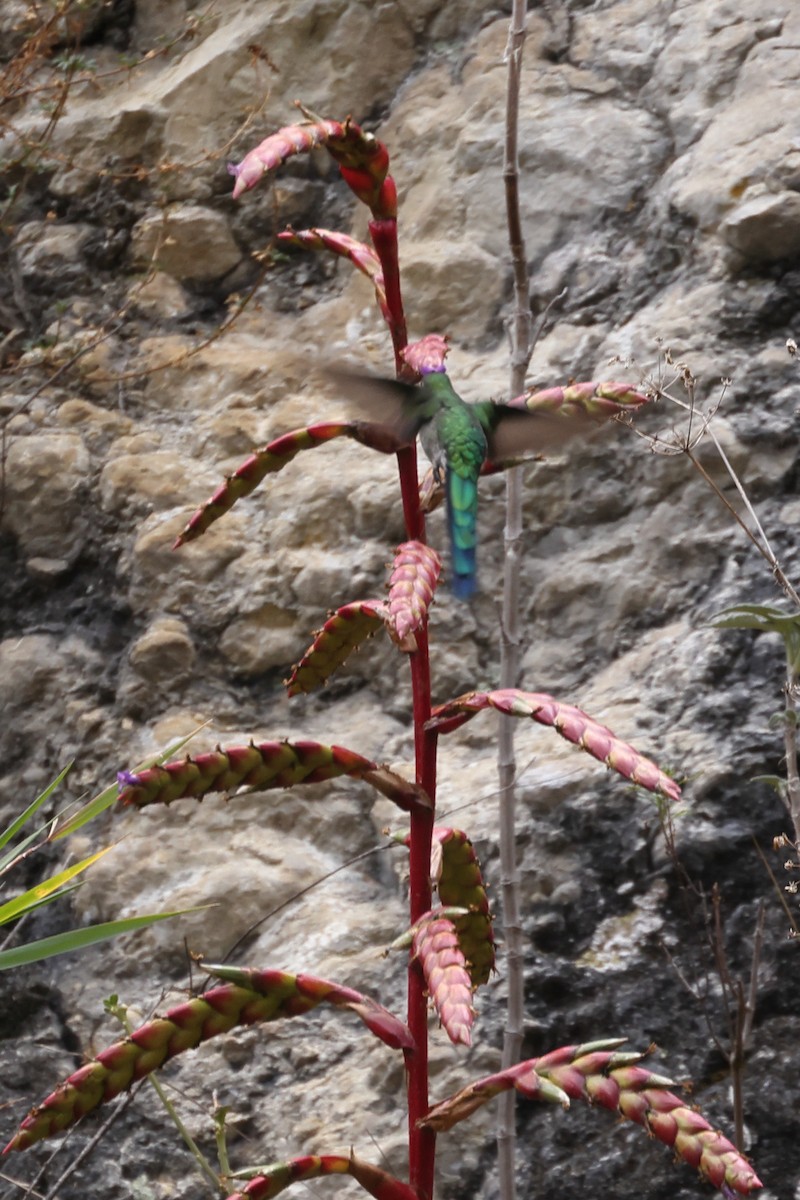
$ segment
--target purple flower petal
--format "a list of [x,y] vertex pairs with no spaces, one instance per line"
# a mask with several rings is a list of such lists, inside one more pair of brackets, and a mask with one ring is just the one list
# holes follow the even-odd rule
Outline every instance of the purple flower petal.
[[136,787],[141,785],[141,779],[139,775],[124,770],[117,773],[117,781],[121,792],[128,787]]

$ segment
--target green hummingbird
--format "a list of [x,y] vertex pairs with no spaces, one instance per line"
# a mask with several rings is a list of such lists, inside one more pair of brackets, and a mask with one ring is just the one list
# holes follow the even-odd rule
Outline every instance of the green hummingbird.
[[381,423],[391,426],[403,441],[411,442],[418,434],[433,469],[435,479],[445,488],[452,571],[451,589],[458,599],[467,600],[477,591],[476,557],[477,531],[478,481],[484,462],[510,459],[528,451],[541,451],[563,442],[576,432],[576,423],[549,412],[538,412],[491,401],[468,403],[458,395],[443,367],[423,370],[420,384],[358,374],[338,368],[332,372],[348,397],[372,411],[381,409]]

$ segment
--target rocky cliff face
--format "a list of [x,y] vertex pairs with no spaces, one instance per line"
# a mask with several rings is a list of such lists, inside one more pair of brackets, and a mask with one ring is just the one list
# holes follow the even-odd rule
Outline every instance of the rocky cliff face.
[[[255,446],[315,418],[343,415],[342,399],[311,373],[316,362],[345,354],[389,372],[391,351],[367,281],[310,254],[261,254],[286,222],[363,231],[364,221],[324,154],[294,160],[275,180],[233,204],[224,164],[294,117],[292,99],[335,119],[351,114],[387,142],[400,192],[401,257],[411,334],[450,333],[450,373],[468,399],[505,395],[510,281],[501,180],[507,11],[473,0],[218,2],[207,8],[149,1],[78,6],[74,25],[54,22],[35,59],[7,105],[3,276],[0,284],[3,450],[0,616],[0,815],[8,821],[72,757],[76,762],[65,794],[78,799],[200,725],[195,747],[292,734],[335,741],[401,766],[411,758],[406,664],[391,646],[375,642],[319,697],[286,701],[280,681],[328,607],[382,593],[386,562],[403,533],[393,461],[341,443],[302,457],[185,550],[169,549],[192,511]],[[693,889],[666,852],[655,807],[542,730],[519,729],[521,862],[529,973],[527,1051],[616,1033],[663,1048],[659,1070],[694,1078],[697,1103],[728,1131],[732,1125],[723,1055],[730,1033],[698,890],[718,885],[730,969],[747,981],[758,903],[766,899],[766,926],[744,1092],[750,1151],[771,1195],[789,1200],[800,1185],[794,1058],[800,1026],[780,860],[768,848],[788,820],[776,796],[752,776],[781,773],[782,735],[768,724],[781,705],[782,649],[777,638],[711,630],[707,619],[728,604],[779,599],[770,571],[683,455],[660,455],[623,427],[526,470],[524,565],[525,685],[577,703],[689,780],[675,826],[676,851]],[[785,572],[797,582],[797,362],[786,353],[800,305],[800,16],[791,0],[571,0],[534,7],[528,23],[521,120],[522,196],[534,311],[548,315],[530,367],[531,383],[669,375],[663,352],[693,371],[702,410],[723,399],[712,426],[750,495]],[[72,856],[121,838],[74,898],[73,911],[45,909],[26,937],[65,924],[188,905],[216,906],[105,949],[2,977],[5,1128],[81,1059],[114,1038],[100,1000],[113,990],[144,1008],[186,977],[185,943],[215,960],[247,933],[245,962],[329,975],[402,1006],[403,962],[377,953],[403,928],[402,860],[380,835],[393,814],[358,785],[340,783],[302,795],[278,793],[108,818],[70,846]],[[402,1169],[401,1065],[344,1020],[319,1018],[306,1039],[290,1024],[223,1040],[169,1071],[189,1100],[189,1126],[208,1143],[211,1090],[233,1108],[237,1164],[355,1147]],[[521,1195],[543,1195],[559,1184],[623,1197],[698,1196],[706,1187],[635,1130],[612,1129],[600,1114],[544,1112],[522,1107]],[[435,698],[496,682],[503,482],[483,485],[479,598],[468,608],[441,591],[432,618]],[[144,1093],[57,1196],[196,1196],[189,1161]],[[440,806],[475,839],[489,879],[498,885],[493,727],[487,718],[442,743]],[[441,1196],[494,1198],[492,1115],[487,1112],[441,1143]],[[498,1064],[503,970],[479,998],[476,1048],[460,1055],[434,1034],[434,1090],[441,1095]],[[10,56],[30,34],[24,5],[9,4],[0,31]],[[640,424],[647,431],[687,430],[683,414],[663,401]],[[707,439],[696,453],[735,508],[739,500]],[[44,1193],[95,1128],[86,1125],[48,1170]],[[9,1174],[29,1179],[41,1160],[33,1150]],[[753,836],[769,851],[777,889],[755,853]],[[298,896],[349,858],[376,852]],[[443,518],[434,515],[429,537],[443,546]]]

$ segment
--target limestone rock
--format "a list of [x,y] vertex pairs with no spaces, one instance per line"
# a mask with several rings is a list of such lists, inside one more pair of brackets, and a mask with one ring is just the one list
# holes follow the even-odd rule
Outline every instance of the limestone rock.
[[778,193],[765,193],[752,196],[746,194],[742,201],[725,219],[721,228],[723,239],[749,262],[773,262],[783,258],[793,258],[800,250],[800,194],[792,190]]
[[133,230],[133,252],[135,261],[140,265],[149,265],[154,261],[160,269],[177,280],[208,282],[217,279],[231,271],[241,259],[241,253],[222,214],[201,205],[184,203],[170,206],[161,214],[146,215]]
[[[658,53],[644,88],[644,95],[649,105],[662,114],[674,137],[677,155],[685,154],[706,128],[722,115],[735,96],[743,67],[760,43],[768,42],[768,54],[772,57],[775,38],[780,37],[788,10],[779,3],[762,4],[757,0],[743,0],[743,3],[717,5],[691,4],[675,10],[662,21],[651,23],[644,20],[622,24],[618,32],[627,40],[648,39]],[[597,14],[590,14],[584,23],[592,26],[597,38],[593,48],[611,60],[615,57],[611,43],[602,40],[602,26]],[[636,3],[618,10],[622,16],[626,10],[642,18],[643,4]]]
[[29,557],[40,557],[74,561],[82,551],[88,532],[88,521],[80,493],[87,487],[90,462],[89,455],[80,434],[44,432],[11,439],[6,462],[6,507],[3,519],[4,527],[17,538],[23,554]]
[[[83,681],[97,682],[102,676],[102,661],[80,634],[64,633],[57,637],[45,632],[30,632],[4,639],[0,644],[0,753],[4,766],[4,777],[0,786],[0,823],[2,827],[18,816],[76,755],[82,718],[91,707],[85,692],[81,695]],[[63,786],[54,803],[60,808],[66,803]],[[30,720],[33,711],[39,714],[41,722]],[[69,795],[70,783],[64,785]]]
[[8,718],[14,710],[24,709],[42,700],[45,690],[57,677],[62,665],[52,639],[43,635],[30,635],[26,637],[9,639],[0,643],[0,686],[2,690],[2,709]]
[[199,504],[213,488],[215,477],[212,472],[204,470],[169,451],[163,450],[110,456],[100,476],[100,496],[102,505],[107,511],[118,512],[135,510],[160,511],[190,502],[194,496]]
[[798,152],[793,143],[794,133],[786,98],[795,94],[797,85],[787,61],[792,56],[772,39],[756,44],[736,78],[736,87],[727,103],[714,110],[700,138],[671,166],[666,175],[672,202],[704,230],[714,229],[748,186],[762,182],[779,181],[797,174]]
[[65,428],[78,430],[83,440],[92,451],[106,449],[111,441],[131,431],[134,423],[122,413],[108,410],[83,399],[71,398],[61,404],[56,415],[57,422]]
[[[135,310],[150,317],[166,319],[186,316],[190,309],[188,296],[180,284],[165,271],[156,271],[142,282],[134,284],[129,294]],[[158,236],[157,227],[153,232]]]
[[[221,19],[195,25],[195,35],[160,72],[143,71],[122,81],[114,103],[90,99],[56,131],[56,141],[65,136],[74,152],[53,183],[56,190],[69,196],[84,191],[89,184],[88,167],[108,147],[118,163],[163,156],[172,169],[159,182],[172,200],[199,200],[218,190],[225,171],[221,151],[253,107],[254,97],[272,86],[272,72],[249,47],[263,47],[280,74],[282,94],[287,97],[302,95],[307,105],[334,113],[361,115],[390,94],[414,63],[414,40],[411,26],[399,5],[383,3],[376,7],[368,0],[330,5],[319,0],[304,0],[265,11],[259,6],[222,5]],[[371,53],[356,63],[352,57],[353,45],[370,45]],[[283,125],[297,120],[287,99]]]
[[89,0],[78,7],[63,11],[51,0],[34,8],[20,0],[11,0],[4,5],[0,19],[0,61],[9,61],[28,41],[46,52],[61,47],[78,45],[96,36],[108,16],[108,5],[101,0]]
[[[597,75],[526,56],[520,118],[520,160],[527,183],[520,193],[529,260],[535,262],[556,244],[568,241],[577,229],[588,230],[607,206],[624,208],[636,192],[639,179],[653,169],[666,150],[665,134],[654,117],[619,101]],[[508,253],[504,221],[498,218],[504,211],[502,170],[505,88],[503,56],[507,34],[506,20],[496,20],[478,36],[460,87],[439,70],[425,73],[411,84],[402,107],[387,122],[387,137],[397,136],[417,156],[441,142],[436,158],[447,181],[445,205],[441,190],[426,173],[406,181],[401,194],[405,220],[416,238],[435,238],[444,255],[449,242],[451,264],[466,256],[475,297],[482,295],[489,263],[476,261],[478,247],[497,261],[506,261]],[[471,250],[463,244],[463,225],[475,229],[478,246]],[[542,24],[533,23],[534,39],[546,37]],[[460,321],[450,331],[462,337]],[[602,174],[603,186],[599,189],[594,182]],[[412,260],[423,257],[415,247]]]
[[277,668],[285,671],[287,667],[298,654],[300,638],[296,625],[295,614],[268,603],[260,609],[230,623],[220,641],[220,650],[238,672],[246,676],[258,675],[267,670]]
[[73,285],[85,278],[86,266],[82,259],[83,248],[93,228],[85,223],[57,223],[45,221],[34,221],[23,224],[16,233],[14,244],[17,260],[24,277],[39,279],[48,275],[56,277],[60,288],[66,281]]
[[164,111],[145,94],[137,97],[136,90],[126,88],[116,104],[109,105],[106,98],[87,98],[77,110],[67,112],[56,133],[56,143],[70,146],[70,154],[60,163],[50,185],[54,194],[60,197],[83,197],[97,186],[97,162],[103,161],[106,171],[137,170],[145,159],[157,158],[163,153]]
[[137,0],[134,21],[135,34],[141,44],[148,46],[159,39],[168,39],[174,36],[176,29],[187,14],[187,0]]
[[[599,11],[588,7],[575,13],[570,46],[572,61],[583,67],[588,66],[594,72],[621,82],[623,87],[640,84],[647,80],[654,67],[660,64],[665,47],[675,35],[676,18],[662,21],[650,21],[647,0],[625,0],[614,7],[614,37],[610,40],[608,23]],[[686,73],[680,81],[685,84]]]
[[196,653],[189,629],[181,619],[173,617],[161,617],[152,622],[148,629],[137,639],[130,651],[130,662],[136,673],[149,683],[156,685],[171,681],[177,676],[185,675],[191,668],[195,660]]
[[416,327],[427,332],[457,332],[459,338],[465,341],[478,336],[492,321],[499,307],[502,294],[502,279],[490,254],[475,245],[463,241],[443,242],[437,240],[423,241],[419,240],[404,256],[403,268],[407,294]]

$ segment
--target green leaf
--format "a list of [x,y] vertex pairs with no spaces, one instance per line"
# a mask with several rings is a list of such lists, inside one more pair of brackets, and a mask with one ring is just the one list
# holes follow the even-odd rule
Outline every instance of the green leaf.
[[115,846],[112,845],[104,848],[78,863],[51,877],[12,900],[0,906],[0,926],[19,917],[44,902],[53,900],[66,883],[85,870]]
[[5,970],[36,962],[54,956],[75,951],[115,937],[147,927],[159,921],[209,908],[214,905],[205,905],[192,908],[117,920],[52,936],[18,947],[0,952],[0,970]]
[[23,813],[12,822],[0,835],[0,848],[4,847],[27,822],[30,818],[46,801],[63,780],[73,766],[73,762],[69,762],[41,794],[26,808]]
[[785,798],[787,785],[786,780],[776,775],[759,775],[751,778],[751,782],[761,782],[775,791],[781,798]]
[[709,623],[714,628],[748,628],[766,632],[776,632],[785,637],[788,634],[800,632],[800,613],[789,614],[775,607],[765,605],[741,604],[724,610]]
[[762,628],[771,627],[776,631],[781,623],[796,623],[800,618],[800,614],[788,614],[781,609],[769,605],[747,604],[740,604],[729,607],[718,614],[710,623],[716,627],[731,628]]
[[120,791],[116,782],[104,790],[62,823],[57,822],[55,827],[47,839],[52,842],[75,832],[91,820],[114,804]]
[[779,634],[784,642],[790,676],[794,679],[800,672],[800,613],[789,614],[778,608],[766,605],[742,604],[724,610],[710,623],[712,627],[726,629],[736,628],[745,629],[752,629],[759,632],[771,632]]

